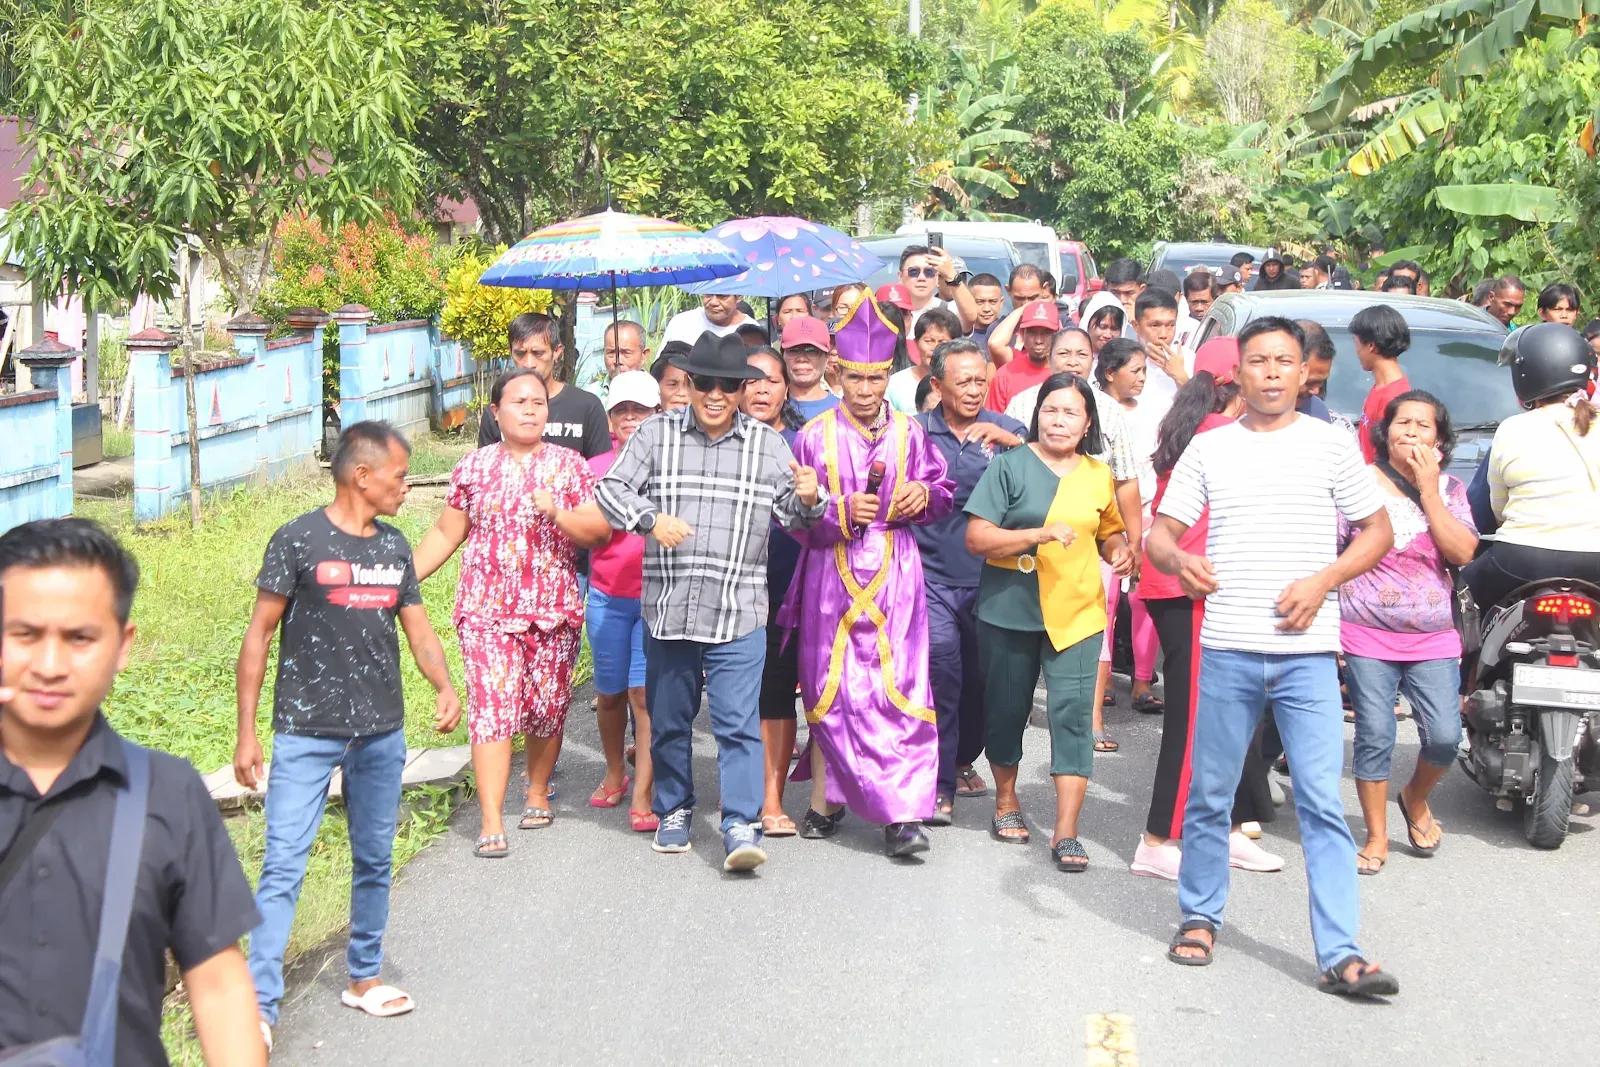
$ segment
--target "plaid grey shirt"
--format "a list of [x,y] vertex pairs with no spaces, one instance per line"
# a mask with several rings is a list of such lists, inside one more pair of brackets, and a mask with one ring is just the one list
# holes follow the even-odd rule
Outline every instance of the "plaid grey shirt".
[[740,412],[728,432],[713,441],[700,429],[691,408],[681,408],[648,418],[635,432],[595,490],[596,502],[612,527],[637,533],[642,518],[656,513],[679,517],[694,531],[672,551],[647,537],[643,568],[642,615],[656,639],[727,643],[766,625],[768,617],[767,573],[769,516],[785,528],[813,525],[827,507],[827,492],[819,488],[818,502],[808,509],[796,496],[790,447],[776,431]]

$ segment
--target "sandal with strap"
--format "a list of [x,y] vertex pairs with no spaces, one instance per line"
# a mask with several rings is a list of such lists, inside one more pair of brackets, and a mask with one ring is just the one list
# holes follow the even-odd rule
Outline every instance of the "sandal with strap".
[[1070,873],[1080,873],[1088,869],[1089,858],[1081,843],[1075,838],[1063,838],[1051,847],[1058,870]]
[[1147,691],[1132,701],[1132,707],[1134,711],[1144,714],[1163,714],[1165,709],[1164,700]]
[[784,837],[795,836],[798,831],[797,824],[786,813],[776,816],[762,816],[760,820],[763,834],[767,837]]
[[502,834],[483,835],[477,838],[473,851],[474,855],[479,858],[492,859],[506,858],[510,852],[506,836]]
[[659,826],[659,817],[652,811],[638,811],[631,808],[628,813],[630,828],[633,832],[639,833],[644,832],[654,832]]
[[[1359,955],[1350,955],[1323,973],[1319,986],[1324,992],[1350,997],[1385,997],[1397,995],[1399,991],[1398,979],[1389,973],[1372,967]],[[1346,981],[1344,973],[1351,963],[1359,963],[1359,974],[1355,981]]]
[[[1190,919],[1183,922],[1169,945],[1167,956],[1169,960],[1180,965],[1197,967],[1209,965],[1212,961],[1216,936],[1216,925],[1208,920],[1202,919]],[[1212,939],[1210,943],[1185,935],[1195,930],[1203,930],[1211,934]],[[1196,956],[1183,955],[1177,950],[1181,948],[1201,949],[1202,955]]]
[[988,794],[988,787],[976,770],[970,766],[957,772],[958,783],[957,790],[957,797],[981,797]]
[[[1386,857],[1382,856],[1372,855],[1363,851],[1357,853],[1357,873],[1362,876],[1375,876],[1380,874],[1386,864]],[[1367,865],[1376,864],[1376,866],[1363,865],[1363,860]]]
[[518,830],[533,830],[546,828],[553,823],[553,814],[549,809],[529,806],[525,808],[519,820]]
[[1094,751],[1100,753],[1114,753],[1120,750],[1120,744],[1116,741],[1105,736],[1104,731],[1095,731],[1093,735],[1094,739]]
[[[1017,845],[1027,845],[1031,839],[1023,814],[1019,809],[995,816],[992,825],[992,834],[1003,843]],[[1021,834],[1006,835],[1003,831],[1011,831],[1022,830]]]
[[926,818],[922,820],[923,825],[937,827],[951,826],[953,819],[953,797],[947,794],[940,794],[936,795],[934,811]]

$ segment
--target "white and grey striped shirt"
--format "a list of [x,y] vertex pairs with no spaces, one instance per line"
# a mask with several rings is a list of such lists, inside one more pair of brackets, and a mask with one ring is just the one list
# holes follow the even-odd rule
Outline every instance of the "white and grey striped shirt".
[[771,518],[787,529],[814,524],[827,506],[827,491],[820,489],[817,504],[808,508],[796,497],[790,447],[776,431],[740,412],[729,431],[713,441],[699,427],[691,407],[654,415],[638,428],[596,488],[595,500],[612,527],[640,533],[639,521],[651,514],[673,515],[687,523],[694,532],[671,551],[647,537],[643,569],[642,614],[655,639],[725,643],[741,637],[766,624],[768,617],[767,555]]
[[1382,497],[1351,436],[1310,416],[1300,415],[1288,427],[1272,432],[1254,432],[1237,423],[1195,436],[1176,465],[1158,512],[1192,526],[1209,504],[1210,522],[1206,553],[1216,573],[1217,591],[1208,597],[1200,640],[1203,647],[1280,654],[1339,651],[1338,589],[1331,590],[1307,632],[1278,632],[1277,598],[1290,583],[1321,571],[1337,558],[1338,514],[1356,523],[1384,507]]

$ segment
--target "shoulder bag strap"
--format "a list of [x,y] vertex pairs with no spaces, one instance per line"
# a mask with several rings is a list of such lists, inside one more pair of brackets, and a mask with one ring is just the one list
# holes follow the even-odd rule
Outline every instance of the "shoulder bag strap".
[[1600,492],[1600,483],[1597,479],[1595,468],[1592,467],[1577,440],[1565,426],[1558,422],[1554,424],[1560,434],[1572,447],[1577,455],[1589,481],[1592,490]]
[[35,806],[14,839],[0,863],[0,896],[21,868],[57,817],[64,806],[58,799]]
[[92,979],[79,1040],[89,1067],[112,1067],[115,1059],[120,973],[125,942],[137,884],[148,807],[150,760],[148,751],[122,738],[128,773],[128,787],[117,793]]

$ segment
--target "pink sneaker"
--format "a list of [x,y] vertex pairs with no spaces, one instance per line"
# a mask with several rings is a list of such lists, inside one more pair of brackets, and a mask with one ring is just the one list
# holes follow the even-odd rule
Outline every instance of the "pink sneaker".
[[1281,857],[1270,853],[1241,832],[1234,831],[1229,834],[1229,852],[1230,866],[1243,870],[1255,872],[1277,872],[1283,869],[1284,861]]
[[1176,881],[1178,877],[1182,851],[1178,845],[1170,843],[1154,846],[1146,844],[1141,837],[1130,870],[1136,875]]

